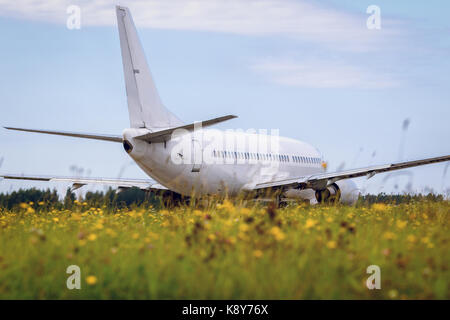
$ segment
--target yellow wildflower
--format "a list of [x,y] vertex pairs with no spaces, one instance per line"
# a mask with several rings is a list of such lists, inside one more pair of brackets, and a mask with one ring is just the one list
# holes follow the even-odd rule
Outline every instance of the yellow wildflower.
[[209,234],[208,236],[208,240],[213,241],[217,238],[216,237],[214,234]]
[[200,210],[197,209],[193,211],[193,214],[196,216],[202,216],[203,214],[204,213]]
[[337,245],[336,241],[328,241],[327,244],[326,244],[329,249],[334,249],[338,246]]
[[254,250],[253,252],[253,256],[257,258],[258,258],[262,257],[263,253],[261,250]]
[[165,221],[160,225],[163,227],[168,227],[170,224],[167,220]]
[[307,229],[314,227],[315,224],[316,226],[317,221],[313,219],[308,218],[306,221],[305,226],[306,230]]
[[222,203],[224,204],[218,204],[217,207],[219,209],[224,209],[228,211],[233,211],[234,207],[232,203],[228,200],[226,200]]
[[148,236],[152,239],[155,240],[156,240],[160,237],[159,236],[157,233],[149,232]]
[[397,228],[402,229],[406,227],[407,223],[407,221],[402,220],[398,220],[396,224],[397,226]]
[[117,234],[113,229],[109,228],[107,228],[105,232],[110,236],[112,237],[116,237],[117,235]]
[[274,237],[277,241],[281,241],[285,238],[285,234],[283,233],[279,227],[275,226],[271,228],[270,232]]
[[88,240],[91,241],[95,241],[97,239],[97,235],[95,234],[91,234],[88,236]]
[[250,227],[246,224],[242,224],[239,226],[239,230],[242,232],[247,232],[249,228]]
[[95,285],[97,282],[97,277],[96,277],[92,275],[88,276],[86,279],[86,283],[89,285]]
[[389,232],[385,232],[383,235],[384,238],[388,240],[391,240],[396,238],[396,236],[393,232],[387,231]]
[[30,206],[26,203],[20,203],[19,207],[20,205],[20,208],[25,209],[26,209]]
[[387,210],[388,208],[388,206],[382,203],[376,203],[372,205],[372,209],[376,210],[374,211],[378,211],[382,212]]

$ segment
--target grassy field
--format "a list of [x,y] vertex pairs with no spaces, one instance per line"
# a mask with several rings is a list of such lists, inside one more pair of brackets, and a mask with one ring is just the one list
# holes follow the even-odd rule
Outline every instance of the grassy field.
[[[250,207],[226,201],[200,209],[185,207],[168,210],[138,208],[108,212],[105,208],[89,208],[79,202],[76,209],[61,211],[45,208],[45,204],[32,208],[27,203],[12,212],[0,208],[0,299],[279,299],[450,299],[450,206],[449,202],[419,202],[396,206],[380,204],[358,207],[297,205],[275,210],[269,206]],[[366,267],[377,264],[381,270],[381,290],[368,290]],[[81,289],[69,290],[66,286],[68,275],[65,270],[71,264],[81,268]]]

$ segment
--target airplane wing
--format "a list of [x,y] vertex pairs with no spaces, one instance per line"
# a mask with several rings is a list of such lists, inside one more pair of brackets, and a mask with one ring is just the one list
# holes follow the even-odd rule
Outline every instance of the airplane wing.
[[160,184],[152,180],[138,179],[119,179],[97,178],[80,178],[74,177],[52,176],[36,176],[14,175],[8,174],[6,175],[0,175],[0,179],[23,180],[37,181],[58,182],[67,182],[72,183],[72,191],[77,189],[85,185],[92,184],[98,184],[114,186],[120,189],[124,189],[128,188],[135,187],[139,188],[143,190],[151,191],[168,190],[167,188]]
[[315,190],[323,190],[329,185],[339,180],[361,177],[366,176],[368,179],[374,176],[375,174],[429,164],[450,161],[450,155],[445,156],[409,161],[392,163],[388,164],[365,167],[366,168],[353,169],[330,173],[322,173],[306,176],[258,184],[254,188],[255,190],[262,189],[296,188],[311,188]]

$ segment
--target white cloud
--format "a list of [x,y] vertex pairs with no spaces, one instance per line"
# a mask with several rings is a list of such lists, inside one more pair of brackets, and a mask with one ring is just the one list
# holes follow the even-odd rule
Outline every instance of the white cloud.
[[[382,30],[368,30],[365,23],[368,16],[364,9],[358,14],[352,14],[307,0],[145,0],[123,0],[119,4],[130,8],[138,28],[147,27],[164,29],[218,32],[255,36],[283,36],[294,43],[301,43],[310,50],[318,50],[332,54],[336,52],[356,54],[364,54],[377,51],[399,42],[395,32],[396,28],[388,28],[400,22],[382,18]],[[277,59],[258,61],[252,68],[280,84],[296,86],[324,88],[335,87],[366,87],[370,88],[391,87],[397,84],[388,77],[350,63],[331,64],[326,56],[320,58],[308,53],[316,58],[300,62]],[[116,25],[115,11],[116,1],[106,0],[47,0],[0,0],[0,16],[10,16],[18,18],[57,23],[65,26],[68,15],[66,11],[68,6],[75,4],[81,7],[81,27]]]
[[[307,0],[154,0],[120,1],[120,5],[129,6],[138,27],[145,27],[182,30],[192,30],[222,32],[249,35],[284,35],[293,36],[309,42],[332,45],[344,50],[370,50],[391,31],[384,30],[378,33],[367,30],[366,25],[367,14],[363,11],[357,15],[348,13]],[[82,26],[102,26],[115,24],[115,17],[114,8],[117,1],[105,0],[90,1],[86,0],[51,0],[47,1],[37,0],[0,0],[0,15],[65,24],[67,17],[66,9],[70,5],[75,4],[81,7]],[[393,22],[383,18],[383,25]]]
[[278,59],[270,58],[259,61],[251,66],[252,69],[266,77],[274,83],[290,86],[312,88],[352,88],[375,89],[396,87],[399,85],[398,81],[393,80],[389,74],[381,74],[366,68],[335,61],[331,63],[323,60],[316,60],[312,59],[300,62],[286,59]]

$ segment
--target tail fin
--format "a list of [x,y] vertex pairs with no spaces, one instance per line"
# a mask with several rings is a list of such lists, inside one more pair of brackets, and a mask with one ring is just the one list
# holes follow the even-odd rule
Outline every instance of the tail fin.
[[183,124],[178,118],[165,108],[161,101],[151,75],[133,20],[128,8],[124,7],[116,6],[116,10],[120,41],[128,105],[131,127],[136,128],[165,128],[179,126]]

